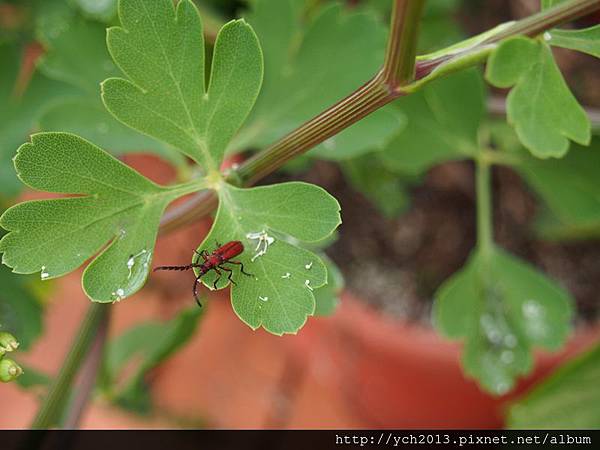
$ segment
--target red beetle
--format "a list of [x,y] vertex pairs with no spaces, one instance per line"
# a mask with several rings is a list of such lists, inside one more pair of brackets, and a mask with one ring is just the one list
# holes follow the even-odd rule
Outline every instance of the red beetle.
[[[195,280],[193,288],[193,294],[195,299],[199,306],[201,306],[198,296],[197,289],[201,277],[211,270],[214,270],[218,275],[213,284],[213,288],[217,289],[217,284],[220,280],[222,275],[221,270],[228,272],[228,280],[235,285],[236,283],[232,278],[233,270],[222,264],[231,264],[240,265],[240,272],[248,276],[253,276],[252,274],[245,272],[243,264],[239,261],[233,261],[232,258],[236,257],[244,251],[244,247],[241,241],[232,241],[222,245],[217,242],[217,248],[211,254],[206,250],[202,250],[201,252],[195,251],[196,257],[192,264],[179,266],[161,266],[157,267],[152,271],[163,270],[178,270],[182,271],[197,268],[199,273]],[[203,257],[203,262],[199,264],[199,257]]]

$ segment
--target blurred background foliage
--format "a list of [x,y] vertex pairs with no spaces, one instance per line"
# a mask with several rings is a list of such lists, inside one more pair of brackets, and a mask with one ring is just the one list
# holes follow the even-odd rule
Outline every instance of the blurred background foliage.
[[[527,240],[566,243],[600,237],[600,185],[598,181],[600,139],[594,138],[589,148],[574,144],[563,159],[537,159],[524,148],[514,131],[490,105],[503,91],[486,87],[481,69],[471,69],[438,81],[387,106],[287,165],[278,177],[300,177],[323,185],[335,193],[335,180],[340,179],[349,186],[340,197],[360,196],[381,217],[371,222],[393,229],[411,208],[420,208],[419,191],[435,182],[436,170],[453,161],[471,161],[484,151],[494,151],[503,170],[519,177],[517,194],[534,200],[524,224]],[[117,121],[104,109],[100,97],[100,81],[120,73],[105,48],[105,28],[118,23],[116,0],[5,0],[0,3],[0,200],[3,208],[10,206],[21,190],[10,159],[32,131],[69,131],[90,140],[116,155],[151,152],[172,163],[181,179],[190,175],[188,161],[164,144],[137,133]],[[196,1],[202,14],[208,42],[212,42],[220,25],[234,16],[244,16],[258,33],[265,55],[265,79],[256,107],[230,148],[231,153],[248,153],[266,147],[362,84],[377,71],[384,55],[390,0],[353,1],[345,3],[321,0],[207,0]],[[148,322],[131,329],[109,343],[98,386],[104,396],[124,408],[145,414],[153,409],[145,376],[187,342],[201,321],[202,313],[190,308],[165,323]],[[515,427],[555,425],[579,427],[600,426],[600,410],[593,378],[597,378],[600,356],[597,348],[568,365],[510,410],[509,423]],[[483,12],[483,2],[452,0],[428,0],[419,40],[419,54],[439,49],[505,19],[504,4]],[[53,286],[28,276],[14,276],[6,266],[0,266],[0,325],[18,336],[23,349],[29,349],[42,332],[44,303]],[[385,234],[377,243],[370,239],[357,249],[347,239],[361,239],[361,233],[335,243],[327,261],[333,283],[317,291],[319,315],[333,314],[346,276],[350,290],[361,291],[353,271],[357,253],[393,263],[403,259],[395,254],[382,256],[369,248],[394,239]],[[492,391],[505,392],[518,373],[526,372],[532,362],[526,358],[509,361],[508,376],[499,380],[497,363],[482,368],[481,358],[465,358],[467,369]],[[591,81],[576,69],[586,64],[598,73],[598,61],[588,57],[580,64],[560,50],[560,62],[566,61],[565,75],[586,107],[598,106],[598,96],[584,94]],[[424,322],[429,322],[432,296],[443,280],[465,263],[469,249],[436,276],[419,275],[427,287],[414,298],[428,298]],[[23,387],[46,385],[48,377],[32,368],[19,380]],[[585,396],[589,399],[567,420],[555,411],[568,409]],[[597,320],[598,306],[581,312],[577,322]],[[576,305],[580,306],[578,289],[571,289],[568,273],[559,281],[575,293]],[[136,369],[125,377],[120,374],[131,360],[136,360]],[[471,163],[465,162],[455,173],[471,176]],[[344,222],[370,219],[348,212]],[[512,289],[519,289],[519,277],[510,280]],[[506,354],[493,348],[495,362]],[[475,351],[490,356],[491,350],[477,347]],[[532,2],[518,2],[526,13]],[[501,216],[509,204],[495,207]],[[519,242],[507,240],[506,247],[517,246]],[[457,225],[473,235],[462,222]]]

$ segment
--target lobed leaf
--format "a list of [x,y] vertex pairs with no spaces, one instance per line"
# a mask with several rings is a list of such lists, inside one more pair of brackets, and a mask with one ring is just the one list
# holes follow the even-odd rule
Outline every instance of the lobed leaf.
[[135,129],[175,147],[209,171],[217,171],[227,145],[245,119],[254,103],[262,82],[262,55],[258,41],[251,27],[242,20],[231,21],[220,30],[216,40],[208,88],[205,87],[205,62],[202,23],[196,7],[190,0],[181,0],[175,9],[172,0],[128,0],[119,2],[119,15],[122,27],[109,28],[107,40],[109,50],[115,62],[129,79],[111,78],[102,84],[102,98],[109,111],[122,122]]
[[[261,326],[273,334],[295,333],[315,311],[315,301],[313,290],[322,286],[327,282],[327,273],[324,263],[317,255],[296,245],[298,241],[313,242],[321,240],[330,235],[341,222],[338,202],[325,191],[317,186],[299,182],[292,182],[241,190],[223,183],[219,191],[220,204],[212,230],[198,249],[212,251],[215,242],[223,243],[234,240],[241,240],[246,250],[236,259],[243,263],[246,271],[254,276],[244,276],[233,266],[236,285],[232,286],[231,297],[234,312],[254,330]],[[201,278],[204,284],[212,290],[216,275],[211,272]],[[222,276],[216,288],[222,288],[228,284],[227,276]]]
[[3,254],[3,263],[13,268],[15,273],[33,273],[41,270],[42,280],[58,277],[77,268],[89,258],[102,250],[83,272],[83,288],[91,299],[101,302],[121,300],[139,290],[147,277],[160,217],[169,202],[185,193],[200,189],[199,185],[163,187],[157,185],[97,147],[81,138],[67,133],[41,133],[32,136],[31,142],[21,146],[15,158],[15,165],[19,178],[31,188],[51,192],[79,195],[74,197],[24,202],[9,208],[0,219],[0,225],[10,232],[0,240],[0,250]]
[[517,376],[525,374],[531,370],[533,362],[531,352],[534,344],[550,349],[558,349],[569,334],[572,311],[570,296],[552,281],[523,262],[496,247],[488,254],[480,251],[472,255],[466,266],[443,284],[437,293],[434,308],[435,323],[439,330],[448,337],[465,341],[463,361],[466,372],[473,377],[487,390],[496,394],[504,394],[513,387]]
[[564,156],[569,149],[569,139],[584,145],[589,144],[591,133],[590,120],[567,86],[554,60],[550,49],[545,43],[522,37],[516,37],[505,41],[493,52],[488,61],[486,77],[493,85],[504,88],[513,87],[507,98],[507,113],[509,122],[514,126],[521,141],[536,157],[543,158]]
[[507,420],[509,428],[546,429],[598,429],[600,425],[600,392],[597,381],[600,377],[600,345],[596,346],[582,355],[562,366],[510,407]]

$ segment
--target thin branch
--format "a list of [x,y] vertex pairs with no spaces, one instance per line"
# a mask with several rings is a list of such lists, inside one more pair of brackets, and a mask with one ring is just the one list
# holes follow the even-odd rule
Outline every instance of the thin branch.
[[110,308],[99,325],[93,342],[86,358],[81,368],[79,376],[79,385],[76,391],[69,408],[68,413],[61,426],[66,429],[73,429],[78,428],[81,418],[93,391],[104,354],[104,349],[108,335]]
[[414,79],[416,48],[420,19],[425,2],[424,0],[394,0],[393,5],[390,28],[390,38],[388,42],[382,72],[383,79],[392,89],[410,82]]
[[92,303],[88,309],[72,346],[63,364],[57,377],[51,387],[40,409],[31,425],[31,429],[47,429],[58,424],[59,422],[72,386],[80,366],[95,339],[95,337],[102,324],[107,318],[109,309],[109,305],[98,303]]

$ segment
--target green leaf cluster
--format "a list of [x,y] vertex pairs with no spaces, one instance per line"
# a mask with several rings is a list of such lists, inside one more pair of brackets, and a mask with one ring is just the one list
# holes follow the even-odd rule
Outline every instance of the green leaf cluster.
[[[126,78],[110,77],[102,83],[102,99],[107,109],[123,124],[171,147],[192,159],[202,170],[204,177],[171,186],[158,186],[84,138],[68,133],[39,133],[19,149],[14,163],[20,180],[34,189],[70,196],[60,198],[27,202],[13,206],[0,217],[0,225],[10,232],[0,241],[3,262],[19,273],[40,272],[43,280],[65,275],[95,256],[83,273],[83,287],[90,299],[100,302],[119,301],[139,291],[148,276],[160,218],[170,201],[208,187],[218,192],[219,206],[213,230],[199,249],[213,251],[214,242],[242,241],[247,250],[239,257],[255,276],[246,278],[236,273],[237,284],[232,287],[232,303],[240,318],[254,328],[261,326],[276,334],[295,333],[315,311],[314,289],[326,284],[328,274],[320,257],[303,248],[303,242],[321,241],[329,236],[340,223],[339,203],[319,187],[302,183],[288,183],[242,190],[226,183],[219,171],[227,147],[252,108],[261,86],[263,72],[262,51],[253,29],[242,19],[225,24],[216,38],[208,73],[202,22],[198,12],[191,0],[183,0],[175,6],[170,0],[121,0],[118,7],[121,26],[108,29],[108,51]],[[54,33],[51,26],[46,36],[57,52],[50,52],[43,62],[44,71],[92,93],[95,78],[113,70],[101,56],[94,30],[76,20]],[[95,48],[90,68],[74,66],[80,50],[67,38],[70,34]],[[213,283],[209,274],[204,282],[211,288]],[[218,288],[226,286],[224,277]],[[267,237],[257,241],[256,234]]]

